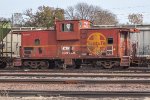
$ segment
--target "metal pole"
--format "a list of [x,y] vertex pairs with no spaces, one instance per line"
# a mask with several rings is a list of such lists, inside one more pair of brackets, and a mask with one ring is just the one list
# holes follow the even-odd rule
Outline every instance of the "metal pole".
[[9,54],[7,53],[8,51],[8,37],[6,35],[6,38],[4,42],[5,42],[5,46],[6,52],[5,56],[8,57]]
[[3,27],[5,23],[4,21],[2,24],[2,34],[1,32],[2,36],[1,34],[2,38],[1,37],[2,41],[2,53],[1,51],[2,55],[3,58],[3,53],[4,49],[3,51],[4,47],[3,49],[4,44],[3,40],[4,38],[3,34],[4,36],[4,27]]
[[2,24],[0,27],[0,35],[1,33],[0,37],[1,35],[0,40],[0,46],[1,44],[0,51],[0,58],[2,55],[2,47],[1,49],[2,45],[1,43],[2,39]]
[[144,42],[144,34],[145,32],[143,30],[143,56],[145,54],[144,49],[145,51]]
[[13,29],[13,20],[14,22],[13,18],[13,14],[12,13],[12,17],[11,30],[11,59],[12,57],[12,46],[13,34],[12,27]]

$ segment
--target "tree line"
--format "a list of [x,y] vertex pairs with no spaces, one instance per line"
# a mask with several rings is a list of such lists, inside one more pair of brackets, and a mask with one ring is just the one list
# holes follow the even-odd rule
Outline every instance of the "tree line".
[[[68,20],[85,19],[90,21],[94,24],[101,25],[115,25],[119,23],[119,22],[116,15],[109,11],[101,8],[99,6],[91,5],[90,5],[86,3],[79,3],[74,6],[69,6],[67,9],[57,8],[46,6],[39,6],[35,12],[31,8],[26,10],[22,13],[14,13],[12,19],[0,18],[0,21],[13,20],[13,25],[16,27],[44,27],[48,28],[53,27],[55,23],[55,19],[59,20],[63,20],[67,19]],[[141,22],[142,18],[140,14],[140,17],[139,14],[131,14],[128,16],[129,22],[130,22],[134,24]]]

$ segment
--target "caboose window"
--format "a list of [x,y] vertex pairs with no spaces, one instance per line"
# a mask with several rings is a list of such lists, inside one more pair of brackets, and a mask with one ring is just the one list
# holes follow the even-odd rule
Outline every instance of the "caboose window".
[[108,38],[107,41],[108,44],[113,44],[113,38]]
[[39,39],[35,39],[35,45],[40,45],[40,40]]
[[62,24],[62,31],[64,32],[68,32],[73,31],[73,24],[72,23],[68,23],[66,24]]

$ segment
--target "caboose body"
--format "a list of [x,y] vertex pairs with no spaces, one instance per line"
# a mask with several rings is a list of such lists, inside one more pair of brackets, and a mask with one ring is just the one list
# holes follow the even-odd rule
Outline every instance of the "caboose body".
[[21,42],[22,40],[20,51],[23,66],[34,68],[38,68],[59,67],[66,68],[66,66],[73,66],[77,68],[78,68],[83,64],[90,64],[94,66],[101,66],[105,68],[111,68],[115,66],[130,66],[131,47],[130,40],[130,34],[131,30],[127,28],[101,28],[97,29],[91,27],[91,23],[89,21],[85,20],[66,20],[62,21],[56,21],[55,29],[53,30],[43,30],[25,31],[21,32]]

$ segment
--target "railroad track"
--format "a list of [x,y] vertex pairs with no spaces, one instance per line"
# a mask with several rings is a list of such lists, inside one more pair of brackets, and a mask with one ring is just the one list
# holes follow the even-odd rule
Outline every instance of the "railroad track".
[[8,96],[13,97],[19,96],[22,97],[22,96],[24,97],[29,96],[27,97],[32,96],[49,96],[47,97],[52,96],[67,96],[80,97],[78,96],[85,97],[99,97],[104,96],[108,97],[117,96],[133,96],[131,97],[135,96],[137,97],[146,96],[150,96],[150,91],[40,91],[34,90],[36,91],[31,90],[33,91],[29,90],[7,90],[3,91],[5,90],[0,90],[2,92],[6,93]]
[[150,74],[148,73],[133,73],[127,74],[129,73],[66,73],[68,74],[64,73],[59,72],[61,73],[27,73],[21,72],[23,73],[0,73],[0,77],[3,76],[7,76],[7,77],[11,76],[18,77],[16,76],[21,77],[28,77],[26,76],[33,77],[134,77],[145,78],[149,78],[150,76]]
[[150,73],[150,68],[142,68],[138,67],[140,68],[132,67],[134,68],[124,69],[94,69],[90,70],[92,69],[87,70],[83,69],[72,69],[74,70],[70,69],[72,70],[67,69],[69,70],[55,69],[49,69],[45,70],[41,69],[43,70],[35,69],[18,69],[20,70],[12,69],[6,69],[0,70],[0,73],[8,73],[6,72],[13,73],[24,73],[22,72],[31,73],[43,73],[41,72],[46,73],[61,73],[59,72],[66,73],[83,73],[81,72],[86,73]]
[[130,74],[125,72],[124,74],[124,72],[120,73],[122,72],[104,73],[63,73],[61,72],[57,73],[53,73],[35,72],[33,73],[29,71],[30,72],[26,72],[18,71],[16,72],[12,72],[14,73],[9,72],[5,73],[0,73],[0,83],[5,82],[23,82],[46,83],[83,83],[81,84],[86,83],[86,84],[93,83],[91,84],[96,83],[129,83],[150,83],[150,74],[148,73],[134,73],[130,72]]
[[[47,84],[49,85],[58,84],[58,86],[63,86],[63,85],[72,87],[73,86],[77,86],[77,87],[81,85],[81,86],[85,87],[84,89],[89,86],[93,86],[96,84],[100,84],[99,88],[104,84],[108,84],[107,87],[110,84],[114,84],[112,86],[116,84],[116,87],[118,86],[117,83],[118,84],[126,88],[131,88],[129,87],[132,83],[132,87],[130,87],[135,89],[138,87],[138,88],[142,88],[143,87],[146,89],[150,84],[150,73],[138,72],[124,72],[126,73],[119,71],[121,72],[107,72],[95,73],[89,72],[91,73],[85,72],[80,72],[82,73],[76,72],[78,73],[72,72],[74,73],[68,72],[66,73],[61,71],[56,73],[52,71],[50,74],[50,71],[40,71],[30,70],[22,71],[18,70],[14,72],[4,72],[6,71],[0,73],[0,84],[10,83],[9,87],[11,86],[11,82],[13,84],[22,84],[22,85],[19,86],[24,86],[23,84],[34,84],[34,83],[41,84],[37,89],[42,85],[46,85]],[[11,96],[74,96],[88,97],[112,96],[148,96],[150,95],[150,91],[146,90],[140,91],[132,90],[134,91],[80,91],[73,91],[70,89],[71,91],[63,90],[65,91],[53,91],[27,90],[13,90],[15,89],[9,90],[10,88],[9,88],[5,90],[8,95]],[[134,86],[135,86],[137,85],[137,87],[133,87]],[[53,87],[54,89],[51,90],[55,90],[55,88]],[[140,86],[138,86],[139,85],[140,83]]]
[[35,83],[46,83],[53,84],[55,83],[60,84],[64,83],[65,84],[85,84],[104,83],[110,84],[111,83],[115,84],[115,83],[119,84],[130,83],[141,83],[146,84],[150,83],[150,75],[148,74],[104,74],[86,73],[66,73],[68,74],[63,73],[59,73],[41,74],[24,74],[26,73],[20,74],[21,73],[17,74],[2,74],[1,72],[0,77],[0,83],[8,82],[8,83],[12,82],[16,83],[19,82],[24,83],[22,82]]
[[50,79],[52,80],[48,79],[0,79],[0,83],[39,83],[46,84],[44,83],[51,84],[132,84],[130,83],[137,84],[149,84],[150,82],[150,80],[90,80],[74,79]]

